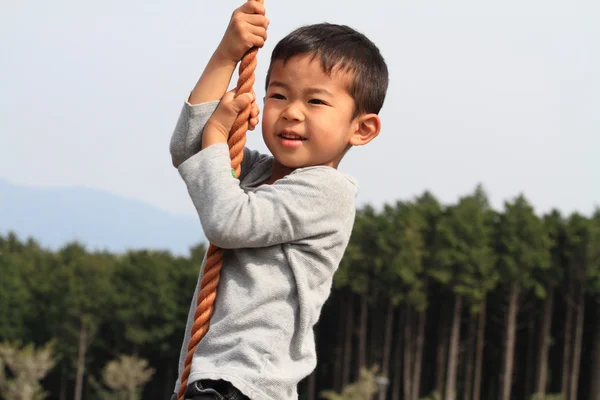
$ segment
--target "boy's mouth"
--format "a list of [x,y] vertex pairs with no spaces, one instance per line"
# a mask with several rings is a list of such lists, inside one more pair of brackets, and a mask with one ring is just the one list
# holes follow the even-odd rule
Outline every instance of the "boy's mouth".
[[281,145],[285,147],[294,148],[301,146],[303,142],[307,140],[307,139],[300,135],[292,131],[285,130],[278,135]]
[[303,141],[307,139],[291,131],[284,131],[277,136],[281,137],[282,139],[289,140],[296,140]]

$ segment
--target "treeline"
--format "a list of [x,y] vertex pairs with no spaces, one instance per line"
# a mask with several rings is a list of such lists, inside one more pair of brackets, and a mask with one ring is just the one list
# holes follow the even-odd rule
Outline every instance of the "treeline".
[[[378,399],[413,400],[431,398],[475,400],[542,399],[562,392],[562,400],[600,399],[600,209],[590,216],[561,214],[556,210],[540,217],[522,195],[505,204],[503,210],[492,210],[481,186],[452,205],[442,205],[428,192],[410,201],[400,201],[377,210],[367,205],[359,210],[351,240],[317,327],[318,369],[299,386],[301,399],[317,399],[324,390],[340,391],[359,378],[361,368],[377,365],[377,375],[389,378]],[[104,368],[122,355],[146,359],[153,376],[145,385],[143,399],[168,399],[173,389],[188,309],[205,249],[204,244],[192,248],[188,257],[177,257],[162,251],[132,251],[125,254],[91,252],[74,242],[53,253],[41,247],[32,239],[23,241],[11,234],[0,238],[0,342],[12,343],[16,340],[41,346],[53,341],[57,360],[42,383],[50,399],[100,399]],[[11,371],[2,364],[4,376],[10,377]]]

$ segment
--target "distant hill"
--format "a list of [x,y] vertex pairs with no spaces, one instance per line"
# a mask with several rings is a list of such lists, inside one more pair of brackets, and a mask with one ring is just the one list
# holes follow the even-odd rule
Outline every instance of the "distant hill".
[[116,252],[123,252],[129,249],[152,249],[169,250],[176,254],[187,255],[190,247],[206,240],[198,219],[193,216],[175,215],[140,201],[128,199],[103,191],[83,187],[61,188],[41,188],[16,185],[0,179],[0,234],[6,234],[10,231],[14,232],[23,240],[31,236],[44,247],[54,250],[75,239],[86,246],[89,250],[104,249]]

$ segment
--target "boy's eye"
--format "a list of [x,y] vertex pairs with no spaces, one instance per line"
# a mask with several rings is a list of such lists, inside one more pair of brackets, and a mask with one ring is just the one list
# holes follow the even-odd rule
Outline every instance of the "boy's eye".
[[272,94],[271,94],[270,98],[279,99],[283,100],[284,99],[286,98],[282,95],[278,93],[274,93]]
[[322,105],[326,104],[325,102],[319,99],[312,99],[308,101],[310,102],[308,103],[313,104],[324,104]]

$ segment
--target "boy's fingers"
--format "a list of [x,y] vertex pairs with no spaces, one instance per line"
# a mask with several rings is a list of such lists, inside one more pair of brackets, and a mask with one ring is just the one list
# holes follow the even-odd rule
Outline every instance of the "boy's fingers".
[[251,118],[249,121],[249,125],[248,129],[252,131],[253,131],[258,124],[259,122],[258,118]]
[[243,94],[239,96],[235,97],[236,89],[233,89],[225,94],[222,99],[221,103],[223,107],[230,111],[229,114],[235,118],[238,114],[244,110],[253,100],[252,94],[248,93]]
[[257,26],[249,25],[248,29],[250,33],[261,38],[265,42],[267,38],[267,32],[265,28]]
[[239,8],[242,11],[249,14],[259,14],[264,15],[265,13],[265,9],[264,5],[260,4],[260,2],[252,0],[249,0]]
[[211,128],[216,130],[226,137],[228,136],[230,130],[239,114],[247,107],[248,107],[253,100],[253,96],[248,93],[235,97],[235,89],[223,95],[223,97],[219,105],[211,118],[207,124],[207,127],[210,123]]
[[254,26],[264,28],[264,29],[268,28],[269,22],[268,18],[262,15],[246,15],[244,19],[250,24]]
[[232,106],[234,111],[239,114],[241,112],[253,101],[253,95],[249,93],[246,93],[239,96],[232,101]]
[[251,115],[250,113],[251,118],[256,118],[260,113],[260,111],[257,104],[254,101],[251,111]]

